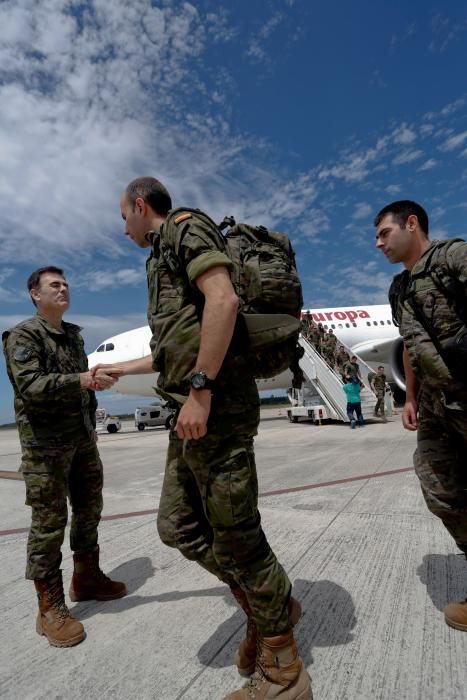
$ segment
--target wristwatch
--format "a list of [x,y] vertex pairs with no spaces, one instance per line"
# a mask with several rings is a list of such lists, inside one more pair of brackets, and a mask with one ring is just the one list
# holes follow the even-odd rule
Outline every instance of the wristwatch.
[[190,380],[191,387],[195,390],[208,390],[213,391],[215,387],[215,380],[209,379],[204,371],[200,370],[196,371],[191,375]]

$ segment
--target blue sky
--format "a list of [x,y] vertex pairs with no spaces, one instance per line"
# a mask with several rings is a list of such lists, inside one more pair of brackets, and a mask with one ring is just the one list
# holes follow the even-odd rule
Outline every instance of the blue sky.
[[[176,205],[200,206],[219,221],[226,214],[287,231],[295,244],[307,307],[383,303],[394,270],[374,249],[373,215],[385,204],[397,198],[416,198],[431,214],[431,238],[464,235],[467,212],[467,9],[462,2],[311,2],[307,0],[203,0],[197,2],[124,0],[5,0],[0,4],[0,181],[0,330],[32,314],[24,283],[32,269],[44,264],[63,265],[72,288],[72,307],[66,318],[81,324],[88,349],[93,350],[104,337],[145,324],[146,290],[143,253],[123,237],[118,205],[120,192],[131,178],[144,174],[156,175],[169,187]],[[0,368],[0,423],[13,419],[12,395],[3,364]],[[133,408],[137,401],[106,396],[101,402],[111,408]]]

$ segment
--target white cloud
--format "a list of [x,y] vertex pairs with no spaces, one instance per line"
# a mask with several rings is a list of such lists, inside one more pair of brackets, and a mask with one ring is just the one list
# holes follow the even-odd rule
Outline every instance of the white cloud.
[[459,155],[461,157],[467,157],[467,148],[463,150]]
[[435,159],[431,158],[427,160],[418,168],[419,173],[420,172],[430,170],[434,168],[436,166],[437,162]]
[[402,124],[401,126],[394,130],[393,135],[394,142],[397,144],[401,144],[406,145],[410,144],[416,140],[417,136],[415,131],[407,126],[406,124]]
[[450,151],[454,150],[458,147],[463,145],[463,144],[467,139],[467,130],[449,137],[439,148],[443,151]]
[[423,150],[409,150],[401,153],[396,156],[392,161],[394,165],[398,165],[410,163],[419,158],[423,155]]
[[372,207],[366,202],[363,202],[356,204],[354,211],[351,217],[356,220],[361,220],[368,219],[371,215],[373,211]]
[[126,286],[139,286],[145,283],[146,279],[144,268],[125,268],[117,270],[100,270],[90,271],[77,277],[72,277],[70,281],[72,288],[84,287],[91,291],[97,291],[109,288],[113,288],[117,291]]
[[391,195],[397,195],[401,190],[401,186],[399,185],[394,184],[387,187],[386,188],[386,192]]

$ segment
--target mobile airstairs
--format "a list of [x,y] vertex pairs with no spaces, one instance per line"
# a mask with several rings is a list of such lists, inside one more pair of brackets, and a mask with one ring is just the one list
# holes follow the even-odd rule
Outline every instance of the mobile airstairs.
[[[288,394],[291,405],[287,410],[287,414],[291,422],[298,422],[299,418],[305,418],[313,421],[318,424],[327,419],[349,422],[346,410],[347,400],[343,387],[342,379],[338,372],[329,366],[326,361],[310,343],[302,335],[298,341],[304,352],[299,364],[305,375],[305,382],[300,390],[290,389]],[[373,418],[376,398],[368,383],[368,373],[373,370],[358,357],[358,363],[362,381],[364,386],[361,390],[361,406],[364,419]],[[346,348],[350,356],[353,354],[350,349]]]

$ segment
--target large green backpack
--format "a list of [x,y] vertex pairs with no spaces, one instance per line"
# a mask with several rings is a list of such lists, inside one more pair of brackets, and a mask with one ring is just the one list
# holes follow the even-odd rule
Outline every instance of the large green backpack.
[[[296,267],[294,251],[287,235],[270,231],[264,227],[234,222],[233,217],[226,217],[219,226],[201,211],[183,208],[171,211],[163,230],[171,220],[181,219],[183,212],[191,212],[208,224],[219,245],[232,261],[231,280],[240,302],[237,332],[242,333],[247,340],[246,355],[256,378],[266,378],[273,377],[290,368],[294,376],[293,385],[300,387],[304,379],[297,362],[303,353],[298,344],[301,312],[303,301],[301,284]],[[182,230],[175,247],[162,236],[161,249],[169,267],[173,270],[177,266],[180,274],[178,254],[183,237]],[[228,228],[227,233],[221,233]]]

